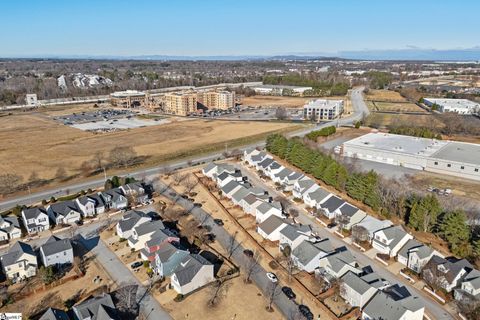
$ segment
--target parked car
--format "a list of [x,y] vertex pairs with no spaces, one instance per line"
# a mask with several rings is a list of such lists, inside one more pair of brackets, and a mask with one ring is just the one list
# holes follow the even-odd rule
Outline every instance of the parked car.
[[83,225],[83,221],[81,220],[77,220],[79,221],[74,222],[79,226]]
[[292,300],[296,298],[296,295],[290,287],[285,286],[281,289],[282,291],[288,298]]
[[245,255],[250,258],[252,258],[254,256],[254,252],[252,250],[246,249],[243,251],[244,255]]
[[302,304],[298,306],[300,313],[308,320],[312,320],[314,319],[314,315],[313,314],[310,310],[308,306]]
[[273,283],[274,283],[278,282],[278,278],[277,277],[274,273],[268,272],[267,271],[266,275],[269,280]]
[[132,262],[131,267],[132,269],[136,269],[143,265],[144,264],[140,261],[137,261],[133,263]]
[[224,224],[222,220],[223,219],[213,219],[214,223],[218,225],[219,226],[223,226]]

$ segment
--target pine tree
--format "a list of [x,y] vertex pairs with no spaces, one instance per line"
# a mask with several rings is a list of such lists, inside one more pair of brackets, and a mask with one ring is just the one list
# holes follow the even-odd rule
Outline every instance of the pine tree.
[[452,211],[446,213],[440,225],[440,231],[443,238],[448,242],[453,254],[465,256],[469,251],[470,227],[468,226],[466,216],[464,212],[460,210]]
[[335,186],[336,182],[337,172],[338,168],[338,164],[336,162],[332,161],[331,161],[329,165],[326,168],[323,174],[323,180],[326,184],[330,185]]

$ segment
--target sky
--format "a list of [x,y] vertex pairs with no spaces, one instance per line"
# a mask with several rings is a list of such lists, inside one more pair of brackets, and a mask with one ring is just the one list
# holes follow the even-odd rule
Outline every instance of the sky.
[[121,56],[154,55],[204,56],[209,55],[262,55],[335,53],[341,51],[397,49],[444,49],[480,47],[480,0],[310,0],[195,0],[61,0],[0,0],[0,57],[23,57],[57,55],[88,55]]

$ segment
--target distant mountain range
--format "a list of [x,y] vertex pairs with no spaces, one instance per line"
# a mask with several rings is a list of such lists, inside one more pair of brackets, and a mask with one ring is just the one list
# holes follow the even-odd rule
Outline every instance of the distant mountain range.
[[281,55],[223,55],[201,56],[153,55],[142,55],[126,56],[104,55],[43,55],[11,57],[9,58],[36,58],[59,59],[84,59],[127,60],[177,61],[182,60],[212,60],[222,61],[255,60],[341,60],[345,59],[352,60],[407,60],[411,61],[415,60],[420,61],[480,61],[480,47],[473,48],[440,50],[430,49],[418,49],[414,48],[410,49],[372,50],[346,51],[340,51],[337,53],[300,53]]

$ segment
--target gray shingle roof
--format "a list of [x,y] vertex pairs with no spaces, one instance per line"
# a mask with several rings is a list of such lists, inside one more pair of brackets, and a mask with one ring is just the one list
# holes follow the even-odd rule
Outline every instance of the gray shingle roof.
[[267,168],[274,160],[271,158],[267,158],[265,159],[259,163],[259,166],[263,168]]
[[[392,226],[381,230],[385,235],[388,239],[393,239],[388,246],[391,249],[395,247],[407,234],[407,232],[405,232],[401,226]],[[375,238],[374,241],[376,241]]]
[[306,179],[298,181],[298,185],[302,193],[306,190],[315,185],[315,183],[312,179],[308,178],[306,178]]
[[283,219],[279,218],[278,216],[272,215],[258,225],[259,230],[260,229],[268,235],[279,228],[284,223]]
[[265,152],[260,152],[260,153],[251,157],[252,162],[257,162],[261,161],[267,156]]
[[321,252],[328,253],[332,252],[333,248],[331,244],[329,239],[324,239],[324,240],[314,243],[307,240],[302,241],[294,250],[293,248],[292,255],[294,256],[304,265],[308,264],[313,259]]
[[99,315],[99,310],[101,306],[109,307],[113,309],[115,308],[111,296],[105,293],[104,294],[89,299],[73,307],[74,312],[81,320],[90,318],[98,320],[97,315]]
[[334,195],[331,196],[331,197],[326,200],[322,205],[321,203],[321,207],[328,210],[329,212],[333,212],[345,203],[345,201]]
[[25,253],[28,254],[35,256],[35,254],[31,246],[23,242],[19,241],[17,241],[7,252],[7,253],[1,256],[0,259],[3,266],[8,266],[17,263],[19,258]]
[[356,292],[362,295],[370,289],[372,288],[372,286],[360,277],[354,273],[350,271],[349,271],[341,278],[344,283],[351,288]]
[[339,210],[343,216],[344,215],[350,217],[350,218],[353,217],[354,214],[360,210],[358,208],[347,203],[346,203],[340,207]]
[[275,161],[273,161],[269,166],[270,169],[273,170],[278,169],[282,167],[282,165]]
[[331,194],[327,191],[321,188],[318,188],[318,189],[308,194],[309,197],[316,202],[319,203]]
[[87,196],[82,196],[78,198],[77,199],[77,200],[80,204],[85,205],[89,202],[91,201],[95,201],[93,199]]
[[276,174],[274,175],[277,177],[282,180],[286,177],[290,175],[293,172],[290,169],[286,168],[285,168]]
[[280,233],[290,240],[293,241],[298,238],[298,237],[308,233],[311,232],[311,227],[308,225],[298,225],[288,224],[287,226],[280,231]]
[[175,245],[171,243],[166,243],[160,247],[156,252],[156,256],[157,254],[160,261],[160,262],[164,263],[167,261],[178,252],[182,251],[183,252],[187,252],[188,254],[188,251],[182,250],[180,249]]
[[232,197],[235,201],[239,202],[244,198],[250,193],[248,188],[243,187],[239,188],[232,196]]
[[112,188],[114,189],[107,190],[102,193],[103,194],[108,196],[112,198],[112,201],[117,201],[119,198],[124,197],[124,194],[121,188]]
[[95,201],[95,207],[101,207],[105,206],[105,204],[104,200],[101,196],[100,194],[92,194],[87,196]]
[[41,246],[41,250],[42,250],[45,256],[49,256],[58,253],[65,251],[73,250],[73,248],[69,239],[61,239],[57,237],[53,236],[51,236],[44,245]]
[[208,165],[203,168],[203,172],[206,173],[210,172],[211,171],[217,167],[218,166],[214,163],[212,162],[211,161]]
[[140,236],[160,230],[165,229],[165,227],[162,221],[158,220],[155,221],[141,224],[135,227],[135,232],[136,232],[138,236]]
[[400,320],[407,310],[413,311],[414,312],[419,310],[424,307],[424,306],[419,298],[411,295],[404,297],[399,297],[387,292],[378,291],[368,303],[364,309],[364,311],[371,319],[394,320]]
[[49,208],[53,213],[55,217],[59,216],[59,215],[63,216],[67,215],[71,211],[79,212],[79,210],[75,202],[70,200],[68,201],[63,201],[52,204]]
[[50,308],[38,319],[41,320],[69,320],[69,318],[66,312],[62,310],[51,308]]
[[230,174],[227,172],[222,172],[221,174],[217,176],[217,180],[218,179],[221,181],[225,180],[226,178],[230,177]]
[[350,265],[352,266],[356,264],[355,259],[350,251],[346,248],[342,249],[344,250],[339,250],[336,252],[324,258],[328,260],[330,267],[333,271],[338,272],[346,265]]
[[147,216],[144,212],[133,210],[131,210],[126,213],[118,223],[121,231],[131,230],[139,220],[143,217],[147,217]]
[[177,278],[180,285],[182,286],[188,283],[190,283],[195,276],[201,269],[204,265],[211,265],[211,263],[201,256],[197,254],[190,254],[182,259],[180,263],[175,269],[173,273]]
[[224,194],[228,194],[233,190],[239,186],[241,185],[237,182],[235,181],[231,181],[226,184],[226,185],[221,188],[221,190]]
[[24,215],[27,220],[30,219],[34,219],[36,218],[42,213],[46,214],[46,210],[42,207],[31,207],[33,208],[29,208],[23,209],[23,211]]
[[418,255],[420,259],[424,259],[428,257],[433,253],[433,249],[414,239],[409,239],[405,245],[399,250],[398,254],[399,256],[404,257],[408,259],[408,253],[411,252],[415,251],[417,255]]

